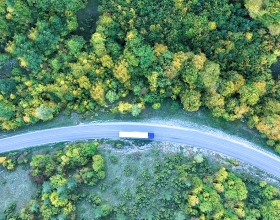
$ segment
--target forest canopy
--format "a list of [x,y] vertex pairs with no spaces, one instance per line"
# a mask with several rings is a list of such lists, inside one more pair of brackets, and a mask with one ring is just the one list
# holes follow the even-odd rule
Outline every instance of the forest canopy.
[[[88,35],[82,31],[83,27],[76,13],[87,6],[86,0],[43,1],[15,0],[5,0],[0,3],[0,73],[0,114],[1,128],[5,130],[15,129],[21,126],[33,124],[41,120],[45,121],[51,119],[64,109],[81,113],[97,111],[104,108],[114,113],[130,113],[134,116],[138,116],[147,104],[157,110],[165,100],[170,99],[182,103],[182,107],[188,111],[196,111],[203,107],[210,109],[212,115],[230,121],[244,119],[250,128],[257,128],[264,137],[269,139],[268,144],[275,147],[276,151],[280,152],[280,112],[278,107],[280,103],[280,79],[272,76],[270,68],[280,55],[279,12],[279,1],[273,0],[246,1],[212,0],[169,1],[165,0],[141,0],[137,1],[125,0],[100,0],[98,9],[99,15],[96,30]],[[92,29],[95,24],[89,22],[88,28]]]

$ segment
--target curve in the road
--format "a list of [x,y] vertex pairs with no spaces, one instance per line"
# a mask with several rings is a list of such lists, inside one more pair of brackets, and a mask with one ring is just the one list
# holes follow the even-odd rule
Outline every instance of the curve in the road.
[[134,123],[122,122],[110,123],[97,123],[49,129],[32,132],[1,139],[0,140],[0,153],[51,143],[67,141],[74,141],[87,139],[108,138],[118,139],[118,131],[146,131],[155,133],[155,140],[175,142],[199,147],[204,148],[224,154],[246,162],[259,168],[279,178],[280,178],[280,158],[265,151],[254,148],[249,145],[232,139],[224,138],[223,137],[193,129],[156,124]]

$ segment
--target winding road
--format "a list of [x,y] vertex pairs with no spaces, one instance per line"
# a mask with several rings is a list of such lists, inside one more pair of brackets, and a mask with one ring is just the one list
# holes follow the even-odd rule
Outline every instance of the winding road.
[[97,123],[48,129],[17,135],[11,137],[0,139],[0,153],[51,143],[67,141],[74,141],[87,139],[108,138],[118,139],[118,131],[144,131],[153,132],[155,136],[154,140],[180,143],[207,149],[230,156],[248,163],[279,178],[280,178],[280,158],[265,151],[257,149],[244,143],[201,131],[187,128],[163,125],[159,124],[136,123],[124,122],[114,122],[110,123]]

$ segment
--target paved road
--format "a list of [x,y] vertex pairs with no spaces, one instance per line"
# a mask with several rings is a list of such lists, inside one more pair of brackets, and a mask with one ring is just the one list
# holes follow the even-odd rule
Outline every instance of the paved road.
[[204,148],[218,152],[249,163],[279,178],[280,178],[280,157],[275,156],[265,152],[266,151],[259,150],[240,142],[200,131],[186,128],[169,126],[157,124],[131,123],[124,122],[119,122],[115,123],[101,123],[73,126],[49,129],[17,135],[9,138],[0,139],[0,153],[35,146],[51,143],[67,141],[72,141],[88,139],[103,138],[118,138],[118,131],[147,131],[156,133],[154,140],[175,142]]

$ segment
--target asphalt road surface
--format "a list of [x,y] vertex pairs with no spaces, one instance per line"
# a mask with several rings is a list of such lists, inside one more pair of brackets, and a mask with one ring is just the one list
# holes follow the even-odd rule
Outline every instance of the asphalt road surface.
[[126,122],[98,123],[65,127],[56,128],[37,131],[0,139],[0,153],[15,150],[51,143],[67,141],[74,141],[87,139],[108,138],[118,139],[118,131],[140,131],[153,132],[155,135],[154,140],[180,143],[203,148],[227,155],[246,162],[263,170],[279,178],[280,178],[280,158],[264,151],[252,147],[244,143],[236,141],[231,139],[225,138],[197,130],[179,127],[169,126],[158,124],[132,123]]

